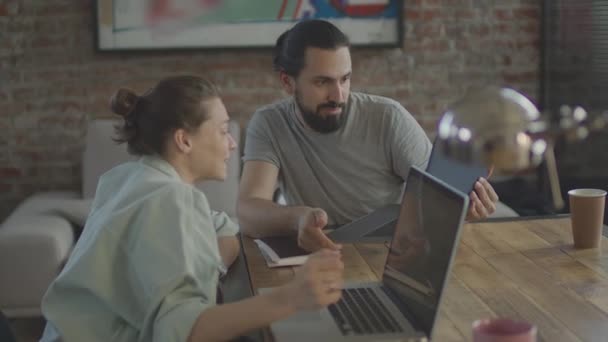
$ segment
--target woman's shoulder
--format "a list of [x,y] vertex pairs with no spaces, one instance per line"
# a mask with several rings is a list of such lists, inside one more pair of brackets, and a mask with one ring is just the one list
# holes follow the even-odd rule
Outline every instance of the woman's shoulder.
[[103,176],[99,186],[96,201],[99,206],[106,206],[112,212],[117,211],[146,211],[174,216],[189,215],[193,214],[197,216],[208,216],[210,210],[206,195],[193,185],[185,183],[176,175],[135,162],[131,162],[122,165],[112,170]]
[[179,204],[179,208],[187,208],[196,203],[207,202],[205,195],[194,186],[177,180],[170,180],[172,181],[159,182],[155,191],[155,195],[151,199],[162,202],[171,201]]
[[210,209],[208,200],[205,194],[196,187],[196,186],[179,181],[172,182],[168,182],[158,189],[158,196],[156,200],[162,203],[166,203],[169,201],[175,203],[172,207],[177,211],[186,211],[191,214],[196,215],[198,220],[199,219],[210,216]]

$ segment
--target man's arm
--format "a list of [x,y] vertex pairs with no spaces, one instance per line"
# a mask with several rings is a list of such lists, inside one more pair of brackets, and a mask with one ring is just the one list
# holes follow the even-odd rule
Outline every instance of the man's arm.
[[261,161],[247,161],[244,165],[240,183],[239,194],[237,205],[237,213],[242,233],[255,238],[267,236],[292,234],[297,232],[298,219],[312,208],[306,207],[288,207],[277,204],[272,201],[272,197],[277,183],[279,169],[274,165],[270,163]]
[[272,195],[275,188],[278,175],[278,168],[270,163],[258,161],[249,161],[245,163],[241,179],[237,209],[241,231],[248,236],[255,238],[277,235],[297,234],[298,245],[309,252],[324,248],[335,250],[342,248],[335,244],[321,231],[326,225],[328,220],[327,215],[322,209],[303,206],[283,206],[272,202]]
[[218,242],[218,246],[220,255],[223,261],[226,268],[229,268],[236,259],[239,253],[240,245],[237,236],[221,236],[217,238]]

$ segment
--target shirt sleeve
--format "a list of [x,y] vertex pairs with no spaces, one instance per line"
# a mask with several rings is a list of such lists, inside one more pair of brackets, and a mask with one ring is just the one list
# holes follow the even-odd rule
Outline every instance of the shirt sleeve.
[[271,129],[265,110],[259,110],[254,114],[247,127],[244,151],[243,162],[254,160],[268,162],[280,168],[280,162],[273,142]]
[[214,226],[218,237],[221,236],[232,236],[236,235],[239,231],[239,226],[234,222],[230,218],[225,212],[220,212],[211,210],[211,215]]
[[139,310],[143,311],[144,319],[142,323],[141,340],[152,341],[186,341],[196,320],[204,310],[216,304],[216,291],[221,261],[218,250],[214,224],[210,212],[203,212],[199,215],[193,203],[193,193],[191,187],[178,185],[173,187],[149,200],[139,213],[135,222],[138,228],[128,252],[132,281],[140,291],[136,294]]
[[396,102],[390,108],[391,126],[388,130],[388,148],[393,166],[393,171],[406,181],[409,170],[412,165],[425,169],[428,163],[430,156],[432,145],[428,137],[422,128],[410,113],[398,103]]

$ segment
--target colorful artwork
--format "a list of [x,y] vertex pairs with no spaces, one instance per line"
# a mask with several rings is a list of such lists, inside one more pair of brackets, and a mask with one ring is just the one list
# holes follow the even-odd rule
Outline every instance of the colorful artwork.
[[354,45],[397,45],[400,40],[401,12],[401,0],[98,0],[96,5],[98,24],[98,48],[102,50],[128,49],[183,48],[212,47],[253,47],[272,46],[279,35],[293,25],[296,21],[315,18],[329,20],[349,35]]

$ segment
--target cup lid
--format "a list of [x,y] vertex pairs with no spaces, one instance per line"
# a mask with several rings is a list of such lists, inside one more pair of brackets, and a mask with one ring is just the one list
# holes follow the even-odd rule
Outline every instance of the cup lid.
[[582,188],[580,189],[573,189],[568,191],[568,194],[572,196],[587,197],[601,197],[606,196],[607,192],[606,191],[601,189]]

